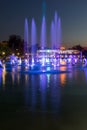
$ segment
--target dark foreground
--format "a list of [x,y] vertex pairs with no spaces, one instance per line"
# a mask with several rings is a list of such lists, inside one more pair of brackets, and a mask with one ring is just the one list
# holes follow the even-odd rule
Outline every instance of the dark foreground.
[[31,129],[31,130],[35,129],[42,130],[46,129],[46,130],[50,129],[67,130],[86,130],[87,128],[87,95],[64,95],[64,98],[62,100],[61,108],[60,112],[54,111],[43,111],[39,110],[33,111],[28,109],[27,107],[23,108],[23,106],[18,106],[18,104],[12,103],[14,104],[9,104],[5,102],[0,103],[1,108],[0,109],[0,130],[19,130],[19,129],[23,130],[27,130]]
[[51,74],[33,75],[17,73],[17,71],[13,71],[13,70],[5,72],[5,71],[1,72],[0,75],[0,130],[45,130],[52,130],[50,129],[59,130],[87,130],[87,77],[87,70],[81,69],[71,69],[70,73],[55,74],[53,75]]

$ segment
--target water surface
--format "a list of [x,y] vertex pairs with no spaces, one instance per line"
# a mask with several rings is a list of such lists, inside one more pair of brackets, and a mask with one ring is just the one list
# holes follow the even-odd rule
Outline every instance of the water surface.
[[87,68],[75,67],[70,67],[68,68],[64,66],[59,69],[62,71],[66,71],[65,73],[51,74],[50,73],[40,74],[41,73],[33,74],[26,73],[18,70],[21,70],[21,68],[13,67],[12,68],[0,69],[0,130],[5,129],[15,129],[13,130],[21,129],[25,130],[34,129],[47,129],[68,130],[86,130],[87,126]]

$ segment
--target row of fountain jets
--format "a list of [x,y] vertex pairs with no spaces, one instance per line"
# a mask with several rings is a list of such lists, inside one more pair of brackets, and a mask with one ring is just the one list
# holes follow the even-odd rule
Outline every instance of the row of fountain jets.
[[[69,58],[65,59],[60,59],[62,58],[57,59],[53,57],[53,58],[50,59],[48,56],[46,59],[44,54],[42,57],[42,59],[37,59],[39,58],[35,59],[34,55],[31,59],[31,60],[25,58],[24,61],[24,65],[27,66],[34,66],[38,64],[39,63],[41,63],[41,66],[45,66],[47,64],[55,66],[60,66],[62,62],[69,64],[74,64],[78,63],[78,58],[73,57],[73,56]],[[55,12],[54,18],[52,22],[51,23],[51,29],[50,34],[52,35],[50,36],[51,38],[50,42],[51,41],[50,49],[56,49],[60,47],[61,45],[61,21],[57,14],[57,12]],[[25,20],[24,35],[24,50],[25,54],[27,53],[28,55],[29,51],[29,46],[31,46],[31,52],[33,55],[34,51],[33,46],[37,43],[36,36],[36,26],[34,18],[32,19],[31,28],[31,43],[28,42],[30,41],[29,38],[28,23],[27,17]],[[41,32],[41,36],[40,40],[41,48],[44,49],[46,48],[44,47],[47,47],[46,31],[46,21],[45,16],[43,16],[42,21]],[[21,58],[17,58],[17,57],[13,55],[11,56],[10,57],[10,64],[13,65],[22,65],[22,61]],[[83,62],[87,65],[87,60],[84,58]],[[0,66],[3,66],[2,62],[0,60]]]
[[[54,17],[54,18],[51,23],[50,34],[50,44],[51,42],[50,47],[51,49],[55,49],[60,47],[61,43],[61,23],[60,16],[59,18],[56,11]],[[32,51],[33,54],[34,52],[33,46],[37,43],[37,37],[36,28],[36,24],[34,18],[32,18],[31,27],[31,39],[29,36],[28,21],[27,17],[25,20],[24,35],[24,52],[27,53],[29,52],[29,46],[30,46],[33,48],[31,49]],[[46,20],[45,16],[43,16],[42,21],[41,29],[40,38],[40,45],[42,49],[43,49],[48,46],[47,43],[47,38],[46,34],[47,36],[46,24]]]

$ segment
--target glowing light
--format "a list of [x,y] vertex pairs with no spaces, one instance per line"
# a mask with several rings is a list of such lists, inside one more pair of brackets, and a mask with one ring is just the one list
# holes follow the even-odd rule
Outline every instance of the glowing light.
[[66,65],[66,62],[63,60],[61,60],[60,63],[62,65]]
[[32,58],[31,68],[32,67],[35,65],[34,62],[34,58]]
[[22,63],[21,59],[20,57],[17,61],[18,65],[21,65]]
[[[61,84],[64,85],[66,80],[66,73],[62,74],[60,74],[60,76]],[[65,67],[61,67],[60,69],[61,71],[65,71],[67,69]]]
[[42,61],[42,66],[46,65],[45,64],[45,58],[43,56]]
[[61,46],[63,47],[60,47],[60,50],[65,50],[65,47]]
[[68,63],[71,63],[71,58],[68,58]]
[[3,87],[5,87],[5,80],[6,74],[5,65],[3,65],[3,72],[2,77]]
[[29,66],[29,63],[27,59],[24,60],[25,66]]
[[49,85],[50,81],[50,74],[47,74],[47,82],[48,86],[47,87],[51,86]]
[[17,55],[19,56],[20,54],[18,51]]
[[2,52],[2,55],[5,55],[5,52]]

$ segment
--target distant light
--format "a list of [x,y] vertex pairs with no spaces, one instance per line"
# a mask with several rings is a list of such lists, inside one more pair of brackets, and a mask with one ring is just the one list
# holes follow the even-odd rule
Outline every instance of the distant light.
[[2,55],[5,55],[5,52],[2,52]]
[[65,47],[62,46],[60,49],[61,50],[65,50]]
[[50,50],[47,50],[47,52],[50,52]]
[[16,54],[12,53],[12,57],[13,56]]
[[20,54],[18,51],[17,55],[19,56]]

